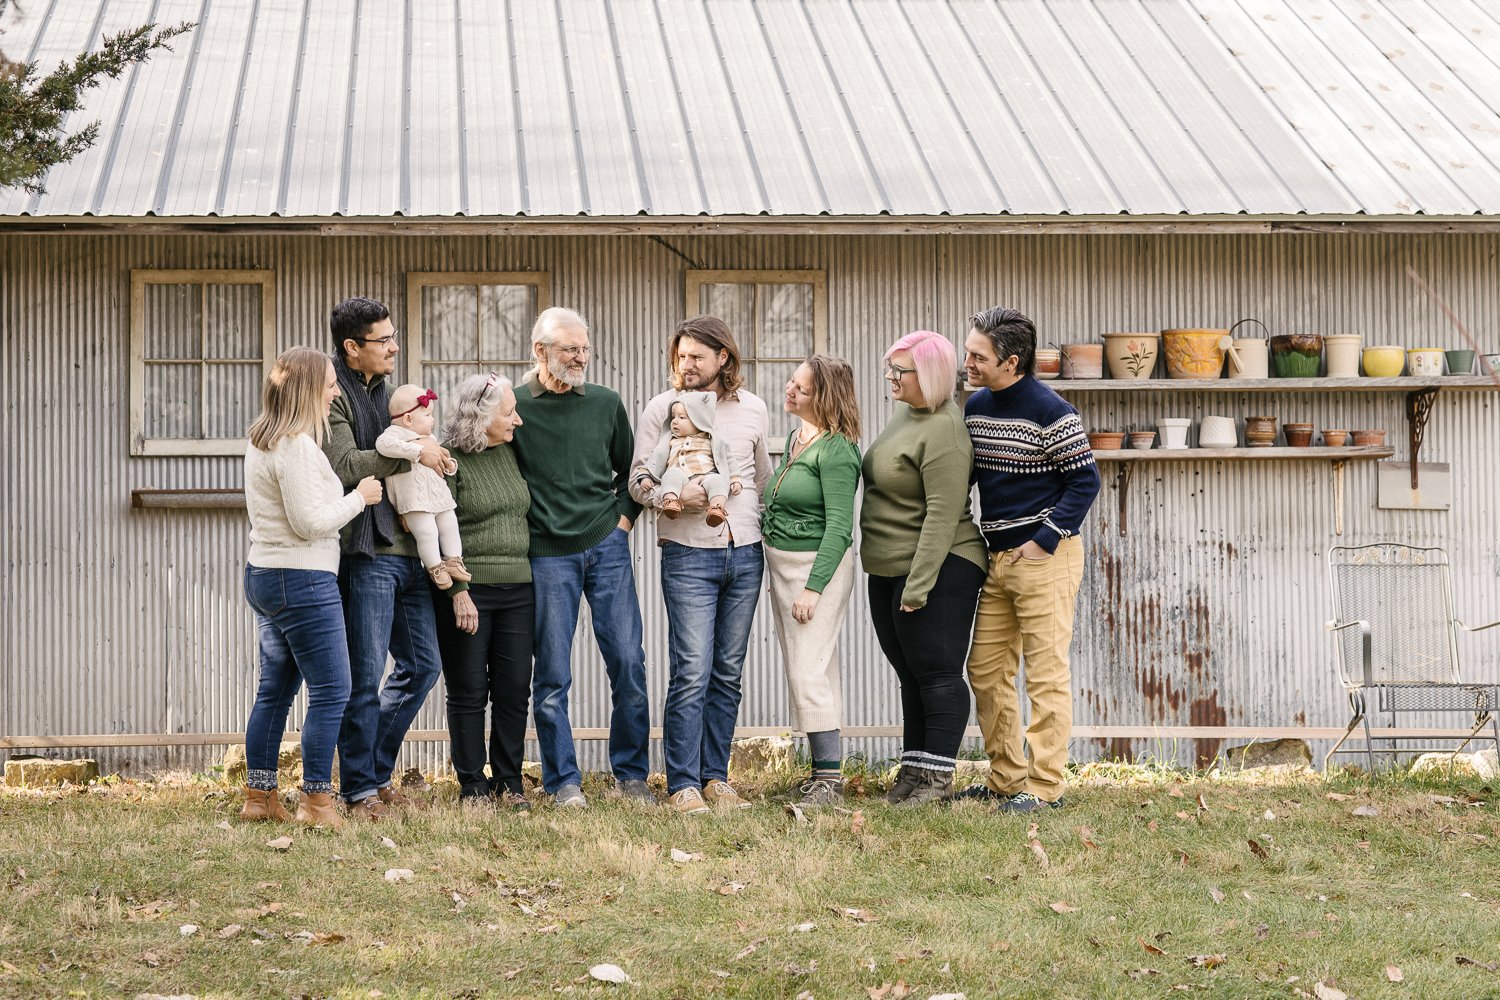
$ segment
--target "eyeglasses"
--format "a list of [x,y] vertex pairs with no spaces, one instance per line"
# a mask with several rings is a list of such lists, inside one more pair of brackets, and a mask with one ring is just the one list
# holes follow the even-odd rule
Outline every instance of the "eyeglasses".
[[891,381],[899,381],[906,375],[911,374],[915,374],[916,369],[912,368],[906,368],[887,362],[885,369],[886,378]]
[[565,346],[551,345],[550,349],[561,355],[577,357],[585,357],[591,355],[591,347],[587,345],[579,346]]
[[398,335],[399,331],[394,331],[386,336],[378,338],[353,338],[362,343],[383,346],[396,340]]

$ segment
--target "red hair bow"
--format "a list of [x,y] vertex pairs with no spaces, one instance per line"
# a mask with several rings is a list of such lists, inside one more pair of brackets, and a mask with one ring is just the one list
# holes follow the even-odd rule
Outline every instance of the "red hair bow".
[[408,409],[396,415],[396,417],[401,417],[413,412],[417,409],[426,407],[431,403],[437,400],[438,395],[433,389],[428,389],[418,396],[415,405]]

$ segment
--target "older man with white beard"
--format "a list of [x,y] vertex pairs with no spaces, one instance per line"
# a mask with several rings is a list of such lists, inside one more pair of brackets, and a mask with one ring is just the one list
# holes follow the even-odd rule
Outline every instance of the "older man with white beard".
[[543,785],[560,807],[586,808],[568,714],[572,645],[582,597],[589,601],[594,631],[611,685],[610,762],[619,789],[627,799],[655,802],[647,785],[649,722],[641,618],[627,533],[641,509],[627,492],[634,437],[619,394],[584,378],[591,351],[587,324],[577,312],[556,306],[540,313],[531,337],[536,364],[516,392],[516,413],[525,421],[512,446],[530,491],[530,556],[536,599],[533,709],[541,755]]

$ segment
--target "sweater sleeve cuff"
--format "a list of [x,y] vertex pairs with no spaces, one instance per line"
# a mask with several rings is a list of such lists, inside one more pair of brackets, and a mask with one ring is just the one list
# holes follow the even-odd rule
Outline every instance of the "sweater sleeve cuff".
[[1054,553],[1062,538],[1061,534],[1051,527],[1044,524],[1039,529],[1032,539],[1039,546],[1050,554]]

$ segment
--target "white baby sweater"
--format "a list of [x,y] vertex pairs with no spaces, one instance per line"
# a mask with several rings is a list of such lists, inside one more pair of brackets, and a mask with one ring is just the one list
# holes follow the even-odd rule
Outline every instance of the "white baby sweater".
[[340,559],[339,529],[362,511],[365,505],[358,491],[345,493],[325,454],[309,434],[282,439],[269,453],[248,444],[245,459],[245,492],[250,524],[249,565],[264,568],[338,571]]

